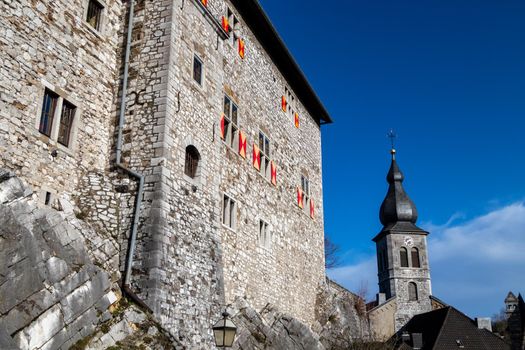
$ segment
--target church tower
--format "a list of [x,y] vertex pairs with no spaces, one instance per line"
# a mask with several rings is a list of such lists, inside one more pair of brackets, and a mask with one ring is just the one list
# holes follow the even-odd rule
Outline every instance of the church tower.
[[414,315],[431,311],[431,283],[427,247],[427,232],[416,226],[418,215],[416,207],[405,191],[402,184],[404,177],[396,161],[396,150],[391,149],[392,161],[387,177],[389,185],[388,191],[380,209],[380,220],[383,226],[381,232],[372,240],[376,243],[378,267],[379,293],[388,301],[395,297],[394,327],[396,332],[409,321]]

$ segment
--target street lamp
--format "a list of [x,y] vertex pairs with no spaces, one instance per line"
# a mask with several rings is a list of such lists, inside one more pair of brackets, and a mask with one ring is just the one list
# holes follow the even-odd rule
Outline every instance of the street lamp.
[[216,346],[219,348],[227,348],[232,347],[235,337],[237,328],[233,322],[229,318],[229,314],[226,310],[222,314],[223,318],[216,323],[213,327],[214,334]]

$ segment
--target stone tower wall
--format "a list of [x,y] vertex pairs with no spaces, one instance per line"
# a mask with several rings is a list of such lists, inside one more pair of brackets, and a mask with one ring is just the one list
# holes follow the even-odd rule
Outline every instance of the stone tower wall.
[[[387,235],[383,240],[378,243],[378,247],[385,247],[388,254],[388,262],[389,270],[379,273],[380,285],[380,293],[386,293],[388,298],[395,296],[396,298],[397,310],[395,314],[395,329],[398,330],[410,320],[414,315],[430,311],[432,310],[430,295],[432,295],[426,237],[425,235],[409,233],[396,233]],[[400,247],[405,247],[408,252],[409,266],[412,266],[411,248],[415,247],[419,249],[420,268],[415,268],[411,267],[405,268],[401,267],[400,252]],[[408,286],[410,282],[416,283],[417,287],[418,297],[418,301],[409,301],[409,293]],[[404,239],[409,235],[413,240],[413,245],[409,246],[405,244]],[[391,295],[388,295],[387,291],[391,291]]]
[[[211,341],[211,326],[224,306],[242,296],[258,310],[271,302],[281,311],[310,324],[314,322],[316,297],[319,285],[324,280],[323,217],[320,128],[299,101],[296,106],[300,119],[300,127],[296,129],[292,116],[281,111],[281,96],[285,94],[286,80],[240,16],[240,33],[246,44],[246,58],[240,59],[236,43],[218,38],[216,29],[204,15],[198,1],[191,0],[135,1],[133,34],[124,130],[123,164],[146,177],[131,288],[154,310],[157,317],[182,343],[206,349]],[[110,235],[120,243],[120,265],[103,266],[112,272],[112,282],[116,282],[126,251],[136,186],[133,181],[113,167],[122,62],[129,2],[104,0],[103,28],[96,32],[84,21],[88,1],[0,1],[0,59],[0,166],[10,169],[29,183],[43,200],[47,191],[55,197],[68,196],[76,201],[81,210],[78,216],[92,223],[103,240]],[[66,148],[37,131],[45,87],[76,105],[78,118],[74,130],[72,147]],[[239,106],[239,127],[247,136],[247,158],[243,158],[220,139],[219,124],[225,92]],[[260,129],[271,139],[272,159],[277,164],[277,186],[273,185],[252,166],[252,149]],[[301,209],[297,206],[296,189],[300,184],[302,174],[308,176],[315,207],[315,219],[310,218],[309,208]],[[199,150],[201,158],[198,179],[190,179],[184,175],[185,147],[192,144]],[[223,192],[237,200],[237,226],[234,231],[221,224]],[[191,77],[194,52],[204,62],[204,83],[201,88]],[[260,218],[268,223],[272,237],[269,250],[259,244],[258,231]],[[209,8],[216,21],[226,12],[227,1],[209,0]]]
[[[139,0],[135,12],[125,132],[124,161],[131,168],[144,173],[146,182],[132,284],[139,294],[157,314],[161,322],[189,344],[204,346],[211,340],[210,327],[223,307],[238,297],[246,297],[250,304],[260,309],[270,302],[280,310],[311,324],[315,316],[314,308],[318,285],[324,278],[320,128],[299,102],[297,106],[300,117],[300,128],[295,127],[291,116],[281,111],[281,97],[285,92],[285,79],[239,16],[242,36],[246,44],[246,58],[240,59],[236,43],[221,39],[196,1],[165,1],[152,3]],[[246,160],[221,140],[219,126],[225,92],[239,106],[239,127],[247,136],[247,155]],[[257,141],[259,130],[263,131],[272,141],[272,159],[277,165],[277,187],[252,167],[252,144]],[[301,173],[309,177],[316,210],[315,219],[311,219],[308,208],[300,209],[296,203],[296,188],[300,185]],[[233,231],[221,224],[223,192],[237,201],[237,227]],[[192,180],[184,174],[185,148],[194,145],[200,153],[198,177]],[[272,234],[271,249],[262,248],[258,240],[259,218],[268,223]],[[200,87],[192,78],[193,55],[198,54],[204,65],[204,83]],[[209,9],[218,21],[228,5],[221,1],[209,1]],[[180,325],[179,319],[189,320]]]

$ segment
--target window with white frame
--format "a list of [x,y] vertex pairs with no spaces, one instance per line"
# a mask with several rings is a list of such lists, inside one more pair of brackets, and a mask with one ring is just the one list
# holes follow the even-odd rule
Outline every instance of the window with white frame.
[[233,102],[229,96],[225,95],[224,98],[224,104],[223,108],[224,114],[224,140],[228,146],[232,148],[236,151],[238,151],[239,144],[238,137],[239,130],[238,125],[238,109],[237,105]]
[[45,88],[38,128],[39,132],[62,145],[66,147],[71,147],[72,141],[73,128],[76,120],[77,109],[75,105],[60,96],[48,88]]
[[271,234],[268,223],[263,220],[259,220],[259,245],[264,248],[269,249],[271,248],[271,241],[272,239]]
[[270,147],[271,143],[268,137],[261,131],[259,131],[259,145],[261,162],[260,171],[263,176],[270,180],[271,178],[271,158]]
[[222,224],[231,229],[234,230],[236,229],[237,214],[237,204],[235,200],[228,196],[229,195],[224,194],[222,204]]
[[99,31],[101,30],[102,18],[104,7],[99,1],[95,0],[89,0],[87,9],[86,20],[87,23],[96,30]]
[[304,210],[309,212],[310,208],[309,209],[310,197],[310,184],[309,180],[306,176],[302,175],[301,176],[301,189],[303,194],[302,198],[303,202],[303,206]]

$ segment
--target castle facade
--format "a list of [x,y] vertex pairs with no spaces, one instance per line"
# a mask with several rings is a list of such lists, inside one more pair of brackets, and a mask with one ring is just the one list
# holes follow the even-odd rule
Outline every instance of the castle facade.
[[129,294],[143,301],[167,329],[182,342],[197,348],[208,348],[212,336],[210,327],[227,305],[242,296],[256,309],[269,303],[308,324],[314,323],[317,288],[325,280],[321,148],[321,125],[332,120],[256,0],[195,0],[127,1],[112,0],[0,1],[0,166],[14,172],[32,186],[42,206],[54,205],[56,198],[65,196],[77,202],[81,217],[99,229],[102,243],[108,236],[120,242],[120,259],[108,262],[114,283],[121,282]]

